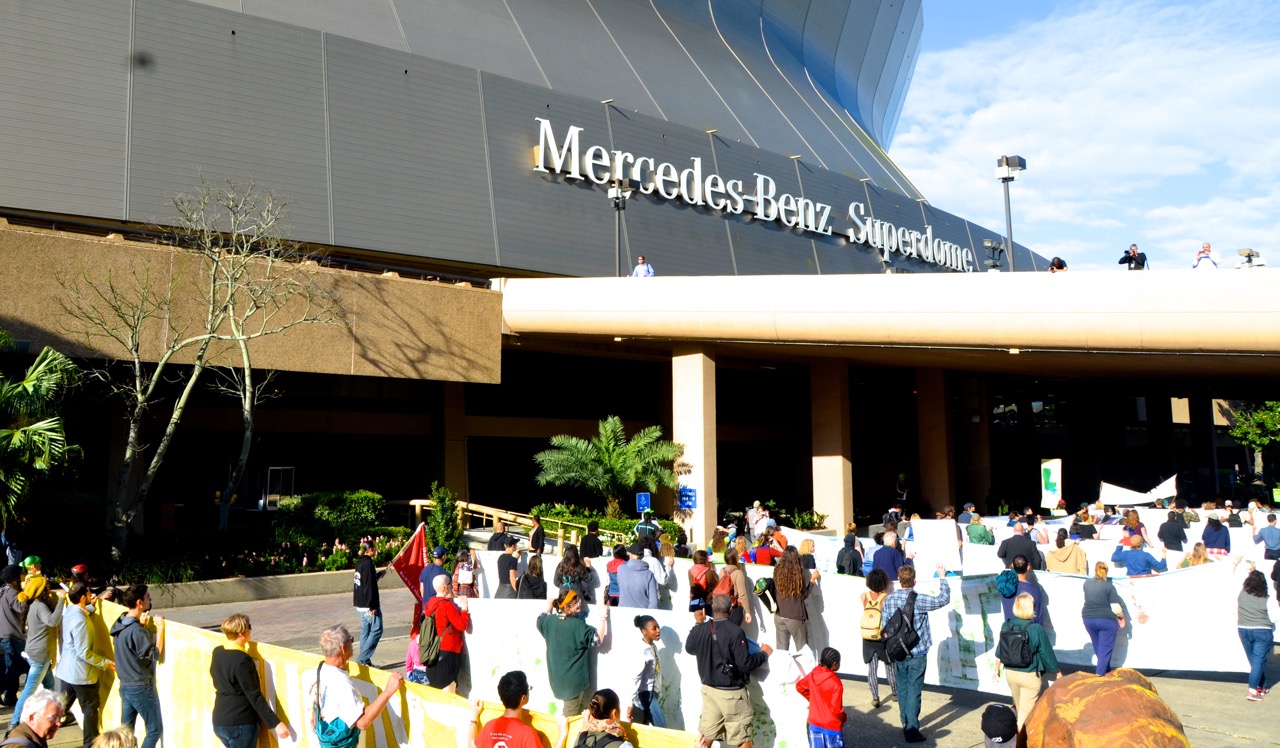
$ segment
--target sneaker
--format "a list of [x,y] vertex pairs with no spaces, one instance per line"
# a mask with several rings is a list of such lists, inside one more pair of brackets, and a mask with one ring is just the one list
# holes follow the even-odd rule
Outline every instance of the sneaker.
[[926,737],[916,728],[908,728],[904,730],[904,740],[908,743],[917,743],[926,742]]
[[1268,694],[1270,690],[1270,689],[1266,687],[1259,687],[1261,688],[1257,689],[1260,694],[1264,696]]
[[1249,689],[1247,697],[1246,697],[1248,701],[1261,702],[1264,694],[1258,690],[1253,689]]

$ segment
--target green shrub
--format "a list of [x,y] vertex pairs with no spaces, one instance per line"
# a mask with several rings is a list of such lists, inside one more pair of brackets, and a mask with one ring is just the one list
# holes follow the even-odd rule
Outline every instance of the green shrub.
[[[630,540],[634,540],[634,529],[640,520],[631,518],[608,518],[599,511],[591,508],[583,508],[561,503],[536,505],[530,512],[540,517],[548,539],[553,540],[557,537],[562,522],[570,522],[584,526],[590,521],[596,521],[602,531],[624,534]],[[654,517],[664,532],[669,534],[673,541],[678,538],[680,527],[676,522]],[[565,527],[566,540],[570,537],[571,531],[580,528]]]
[[339,548],[321,562],[320,566],[326,571],[335,571],[352,568],[354,564],[351,555],[346,548]]
[[426,523],[425,533],[428,547],[442,546],[446,551],[445,568],[452,572],[456,557],[466,546],[466,540],[460,521],[456,497],[451,490],[433,481],[429,497],[434,503],[434,507]]
[[347,544],[354,544],[378,528],[383,519],[386,504],[382,496],[366,490],[322,492],[281,499],[277,516],[275,537],[278,542],[295,542],[313,547],[324,542],[332,542],[335,538]]
[[814,511],[806,510],[792,509],[790,513],[790,517],[792,525],[795,529],[802,530],[815,530],[824,528],[826,519],[829,515]]

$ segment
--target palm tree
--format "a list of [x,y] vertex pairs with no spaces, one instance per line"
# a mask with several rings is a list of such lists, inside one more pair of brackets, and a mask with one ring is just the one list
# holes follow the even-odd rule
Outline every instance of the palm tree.
[[678,489],[678,481],[672,464],[685,452],[683,445],[663,440],[661,427],[653,426],[642,429],[628,441],[620,417],[610,416],[599,423],[599,435],[589,441],[569,435],[557,435],[550,439],[551,449],[535,454],[534,459],[542,469],[536,480],[539,485],[572,485],[587,489],[610,501],[618,501],[640,487],[653,492],[661,486]]
[[[22,379],[11,381],[0,378],[0,517],[7,518],[13,515],[16,505],[29,494],[33,481],[65,463],[69,457],[79,453],[79,447],[67,444],[62,422],[57,412],[61,396],[79,380],[79,368],[65,355],[46,347],[37,357]],[[10,346],[12,338],[0,329],[0,351]]]

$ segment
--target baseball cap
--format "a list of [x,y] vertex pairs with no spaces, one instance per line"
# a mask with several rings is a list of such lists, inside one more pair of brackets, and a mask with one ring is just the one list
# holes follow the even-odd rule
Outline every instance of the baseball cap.
[[628,550],[630,554],[638,556],[643,556],[647,547],[644,543],[637,541],[632,543]]
[[1224,504],[1225,507],[1233,507],[1233,502],[1230,500],[1226,500]]
[[30,555],[23,560],[21,566],[28,568],[42,564],[40,556]]
[[446,555],[446,549],[442,546],[436,546],[433,550],[432,554],[433,558],[444,558]]
[[976,508],[974,503],[966,503],[963,508],[967,510]]
[[981,728],[985,737],[985,747],[1015,745],[1018,730],[1016,716],[1012,709],[1002,704],[991,704],[986,707],[981,718]]

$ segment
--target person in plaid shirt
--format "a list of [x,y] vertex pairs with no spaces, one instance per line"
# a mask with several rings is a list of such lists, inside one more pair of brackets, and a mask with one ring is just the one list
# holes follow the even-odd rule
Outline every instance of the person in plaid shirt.
[[[919,717],[926,666],[926,655],[933,643],[928,617],[928,612],[946,607],[950,601],[950,590],[946,577],[946,566],[940,563],[936,567],[940,585],[940,594],[935,596],[917,593],[915,598],[913,624],[919,638],[909,657],[895,664],[900,716],[903,725],[905,741],[911,743],[922,742],[926,739],[919,729]],[[916,569],[911,566],[902,566],[898,571],[899,590],[889,594],[884,603],[883,619],[886,624],[898,610],[904,607],[915,586],[916,580]]]

